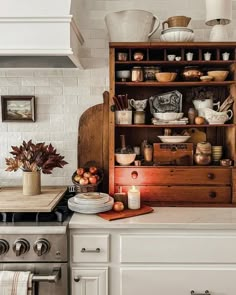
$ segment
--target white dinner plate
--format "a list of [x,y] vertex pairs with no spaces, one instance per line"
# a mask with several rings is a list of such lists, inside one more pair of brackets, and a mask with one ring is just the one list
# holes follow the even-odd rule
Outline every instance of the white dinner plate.
[[80,193],[75,195],[74,198],[74,202],[78,203],[79,204],[103,204],[109,201],[109,195],[104,193],[96,192],[90,192],[86,193]]
[[109,197],[109,201],[103,204],[103,206],[99,207],[96,206],[98,205],[89,205],[85,206],[77,203],[75,201],[75,197],[73,197],[68,200],[68,206],[70,210],[81,213],[88,214],[96,214],[96,213],[108,211],[112,209],[114,203],[114,199],[111,197]]

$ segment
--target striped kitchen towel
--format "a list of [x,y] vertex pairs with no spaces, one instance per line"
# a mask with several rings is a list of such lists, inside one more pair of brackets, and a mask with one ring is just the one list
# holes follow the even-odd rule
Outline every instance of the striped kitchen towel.
[[29,295],[33,294],[32,291],[33,286],[32,283],[32,276],[30,272],[26,271],[27,272],[11,271],[0,271],[0,285],[1,295]]

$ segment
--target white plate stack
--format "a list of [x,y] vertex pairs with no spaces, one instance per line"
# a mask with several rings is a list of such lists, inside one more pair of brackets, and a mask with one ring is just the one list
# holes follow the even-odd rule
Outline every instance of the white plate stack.
[[96,214],[96,213],[108,211],[112,209],[114,203],[114,199],[107,194],[98,192],[90,192],[86,193],[80,193],[76,195],[68,200],[68,206],[70,210],[81,213],[88,214]]

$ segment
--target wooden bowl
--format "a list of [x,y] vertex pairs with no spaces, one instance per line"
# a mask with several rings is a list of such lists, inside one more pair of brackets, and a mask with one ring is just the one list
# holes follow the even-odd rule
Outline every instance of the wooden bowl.
[[208,76],[209,76],[213,77],[214,81],[223,81],[227,78],[229,71],[217,70],[219,71],[215,70],[217,71],[209,71],[207,72]]
[[177,75],[177,73],[173,72],[158,72],[160,73],[155,73],[155,74],[157,81],[162,82],[171,82],[175,80]]

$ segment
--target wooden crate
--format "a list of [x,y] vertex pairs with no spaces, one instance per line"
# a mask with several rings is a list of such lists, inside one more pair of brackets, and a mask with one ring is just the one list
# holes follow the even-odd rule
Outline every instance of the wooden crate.
[[154,147],[153,158],[154,163],[158,165],[177,165],[184,166],[193,165],[193,144],[191,143],[178,143],[174,144],[166,143],[154,143],[153,146]]

